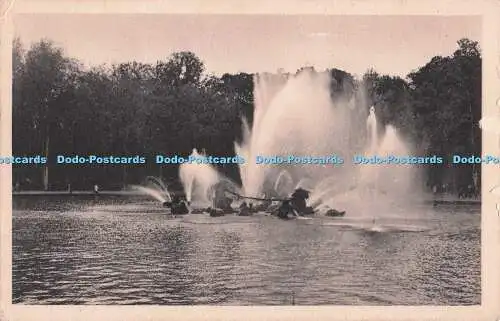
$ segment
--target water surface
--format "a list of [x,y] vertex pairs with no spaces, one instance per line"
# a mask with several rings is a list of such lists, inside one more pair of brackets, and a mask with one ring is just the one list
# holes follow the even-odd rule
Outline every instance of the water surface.
[[216,218],[192,214],[177,218],[170,218],[157,203],[136,199],[114,198],[62,199],[31,197],[14,197],[13,226],[13,303],[36,304],[140,304],[313,305],[325,304],[344,305],[480,305],[480,207],[451,206],[434,208],[422,205],[418,219],[404,219],[387,216],[376,221],[350,218],[315,217],[308,220],[283,221],[263,214],[250,217],[228,216]]

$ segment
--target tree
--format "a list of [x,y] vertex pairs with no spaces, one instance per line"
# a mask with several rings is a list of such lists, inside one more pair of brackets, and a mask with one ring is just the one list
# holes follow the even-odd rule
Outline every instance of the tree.
[[[416,130],[421,131],[429,141],[429,147],[428,152],[433,154],[450,155],[454,153],[461,153],[480,154],[480,131],[477,125],[481,115],[481,57],[477,43],[466,39],[461,39],[458,43],[458,48],[451,57],[435,57],[426,65],[409,75],[411,91],[411,104],[416,120]],[[458,186],[468,185],[472,181],[472,171],[478,171],[480,167],[466,166],[452,171],[468,171],[471,175],[452,175],[452,177],[469,177],[469,179],[452,183]]]
[[[56,47],[51,41],[43,40],[33,45],[24,57],[24,68],[20,68],[20,62],[16,60],[14,73],[16,90],[14,90],[14,103],[16,111],[16,116],[20,116],[25,120],[24,125],[20,127],[29,130],[25,133],[18,132],[15,128],[16,135],[20,135],[19,140],[32,140],[34,143],[29,151],[49,157],[49,146],[53,131],[60,127],[59,119],[57,116],[61,109],[66,107],[61,103],[61,99],[73,84],[79,69],[77,62],[64,56],[62,49]],[[45,165],[43,175],[43,184],[45,189],[49,188],[48,172],[49,166]],[[15,44],[15,59],[19,58],[19,45]],[[28,118],[31,124],[27,125]]]
[[182,85],[189,84],[198,84],[200,81],[205,69],[204,63],[193,53],[189,51],[187,51],[173,53],[166,62],[158,62],[155,68],[156,77],[158,78],[159,82],[163,88],[168,87],[172,87],[176,88]]
[[477,41],[473,41],[469,39],[465,38],[461,38],[457,43],[459,47],[453,54],[453,57],[466,57],[477,58],[481,57],[479,45]]
[[[228,155],[234,154],[234,142],[241,138],[242,118],[246,118],[251,125],[254,112],[254,88],[259,77],[268,78],[285,83],[290,75],[285,73],[257,75],[245,73],[225,74],[220,77],[204,74],[204,64],[193,52],[174,52],[167,60],[151,64],[133,62],[83,69],[78,62],[66,57],[62,49],[47,40],[40,41],[25,52],[19,40],[13,42],[13,154],[42,154],[50,157],[53,153],[126,155],[189,154],[193,148],[204,149],[213,154]],[[477,42],[462,38],[455,53],[448,57],[438,56],[408,75],[407,79],[379,74],[370,68],[359,82],[348,72],[333,67],[323,72],[331,77],[331,96],[335,106],[348,107],[350,139],[356,148],[364,146],[363,134],[368,108],[375,104],[377,116],[381,124],[392,124],[406,138],[410,138],[427,154],[480,153],[481,133],[477,125],[481,115],[481,56]],[[45,188],[63,185],[65,181],[76,179],[74,186],[88,187],[95,182],[113,189],[124,184],[138,182],[144,177],[159,172],[177,178],[177,168],[173,166],[164,167],[153,164],[149,168],[128,166],[84,167],[52,167],[50,181],[47,166],[42,177],[38,168],[16,168],[14,172],[15,179],[24,176],[43,182]],[[465,166],[447,173],[460,185],[468,184],[473,172],[478,173],[480,167]],[[440,184],[444,178],[439,177],[442,168],[429,168],[429,178]],[[222,168],[237,180],[237,170],[234,166]],[[303,67],[296,72],[318,73],[312,67]],[[100,181],[101,177],[107,177],[105,182]]]

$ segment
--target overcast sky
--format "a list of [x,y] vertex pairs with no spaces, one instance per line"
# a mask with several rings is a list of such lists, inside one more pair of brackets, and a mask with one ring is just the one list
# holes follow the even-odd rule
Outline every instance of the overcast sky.
[[67,55],[78,59],[87,65],[97,65],[131,61],[152,62],[167,58],[172,52],[184,50],[194,51],[204,62],[208,72],[219,74],[226,72],[274,72],[280,68],[293,72],[303,65],[312,65],[320,70],[332,66],[361,76],[368,68],[373,68],[380,73],[406,77],[409,72],[423,65],[436,55],[450,55],[456,48],[456,41],[464,37],[481,42],[481,17],[441,16],[327,16],[311,15],[307,16],[277,15],[173,15],[119,14],[107,15],[81,14],[17,15],[14,20],[16,35],[20,37],[25,47],[43,38],[47,38],[64,48]]

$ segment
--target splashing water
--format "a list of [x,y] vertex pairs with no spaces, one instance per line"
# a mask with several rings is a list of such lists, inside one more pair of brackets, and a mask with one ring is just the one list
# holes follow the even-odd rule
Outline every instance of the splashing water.
[[172,199],[171,195],[168,189],[168,188],[161,179],[153,176],[149,176],[147,177],[146,178],[146,182],[153,187],[157,188],[164,194],[165,198],[167,201],[171,201]]
[[212,203],[211,188],[220,181],[221,177],[215,168],[210,165],[201,161],[206,155],[198,153],[197,149],[193,149],[190,157],[199,161],[184,163],[179,167],[179,176],[183,186],[187,201],[198,203],[202,206],[206,206]]
[[[238,155],[246,159],[246,163],[240,166],[243,192],[250,197],[270,193],[289,192],[289,186],[302,186],[306,183],[312,192],[308,203],[318,209],[328,207],[339,208],[362,215],[370,211],[369,216],[373,217],[373,212],[392,211],[396,203],[406,205],[412,199],[416,198],[414,184],[416,167],[409,165],[355,165],[350,161],[353,155],[372,155],[385,156],[389,155],[410,156],[409,150],[400,138],[392,126],[386,126],[384,135],[380,140],[375,107],[371,107],[368,115],[360,110],[366,107],[358,93],[344,99],[332,100],[330,90],[331,79],[329,73],[319,73],[307,70],[292,76],[282,75],[257,75],[254,79],[254,119],[251,129],[247,122],[243,120],[243,139],[241,144],[235,143],[235,150]],[[286,164],[276,165],[256,164],[256,157],[290,156],[339,156],[345,160],[343,165],[323,164]]]
[[373,106],[371,107],[370,108],[369,115],[367,119],[367,130],[369,135],[370,147],[370,152],[374,153],[377,151],[378,143],[377,118],[376,120],[375,107]]
[[160,188],[160,190],[164,191],[164,192],[168,193],[168,189],[166,185],[164,184],[162,180],[156,177],[152,176],[147,176],[146,179],[145,179],[148,184],[154,185]]
[[132,190],[138,191],[146,195],[148,195],[162,203],[167,202],[172,202],[172,197],[169,192],[167,187],[162,180],[156,177],[152,176],[148,176],[146,179],[146,186],[136,185],[129,185]]
[[292,178],[297,181],[306,176],[317,179],[321,171],[325,170],[321,166],[306,164],[302,165],[282,166],[256,164],[257,156],[269,157],[282,155],[311,156],[328,155],[335,151],[340,152],[343,146],[342,136],[334,134],[344,128],[342,123],[337,128],[330,126],[331,122],[335,117],[329,91],[329,79],[328,75],[304,71],[296,77],[287,78],[283,75],[264,75],[256,76],[254,80],[255,88],[254,97],[255,101],[254,120],[251,131],[245,121],[243,128],[243,140],[241,144],[235,144],[236,153],[248,160],[240,169],[244,193],[249,196],[257,196],[273,186],[281,171],[285,168]]
[[168,190],[167,186],[165,185],[161,179],[149,175],[146,179],[146,184],[150,186],[130,185],[131,189],[138,191],[144,194],[152,197],[162,203],[167,202],[173,201],[171,195]]
[[[243,120],[243,141],[235,144],[235,153],[247,160],[239,167],[242,184],[241,190],[209,164],[199,163],[185,163],[180,166],[179,173],[188,202],[197,201],[202,204],[212,204],[213,190],[222,184],[247,196],[256,197],[264,195],[289,195],[295,188],[302,187],[312,191],[308,203],[317,209],[338,208],[349,211],[351,215],[368,215],[372,217],[381,213],[393,211],[396,206],[407,206],[413,198],[418,198],[414,182],[416,167],[408,165],[356,165],[351,162],[352,155],[375,156],[385,157],[389,155],[410,156],[410,152],[392,126],[386,126],[384,135],[380,137],[375,107],[371,107],[367,114],[361,89],[352,95],[332,100],[330,89],[332,79],[327,72],[320,73],[306,70],[292,76],[281,74],[277,75],[263,74],[254,76],[254,120],[251,127]],[[285,158],[292,155],[298,157],[320,157],[333,156],[344,160],[344,164],[256,164],[257,156],[272,157],[281,156]],[[196,158],[203,156],[194,149],[191,156]]]
[[152,197],[162,203],[166,202],[167,201],[171,201],[170,195],[166,196],[165,194],[158,190],[154,188],[151,188],[138,185],[131,185],[131,189],[144,193],[142,194],[148,195]]
[[282,170],[278,175],[274,185],[274,191],[276,191],[277,195],[281,197],[285,197],[289,195],[293,190],[293,179],[287,170]]

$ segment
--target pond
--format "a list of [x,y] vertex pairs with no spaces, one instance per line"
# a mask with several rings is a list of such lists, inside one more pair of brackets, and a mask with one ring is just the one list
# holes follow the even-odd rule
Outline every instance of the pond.
[[191,214],[173,218],[157,203],[141,199],[118,197],[82,198],[15,196],[13,207],[13,303],[32,304],[107,304],[216,305],[476,305],[481,303],[480,254],[480,206],[421,206],[419,218],[406,219],[390,217],[374,221],[358,218],[332,218],[317,216],[311,218],[284,221],[263,213],[248,217],[229,215],[213,218],[203,214]]

